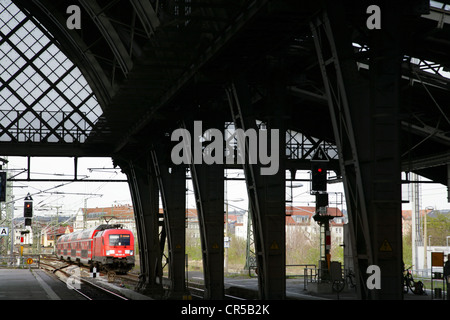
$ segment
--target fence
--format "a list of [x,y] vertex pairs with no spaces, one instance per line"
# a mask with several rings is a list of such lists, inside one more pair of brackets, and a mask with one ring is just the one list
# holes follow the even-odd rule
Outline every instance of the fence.
[[305,275],[305,271],[308,270],[307,274],[313,274],[315,273],[317,268],[316,265],[312,264],[299,264],[297,265],[286,265],[286,277],[289,278],[293,278],[304,277]]
[[[313,264],[300,264],[296,265],[286,265],[286,278],[303,278],[305,288],[307,287],[307,283],[310,282],[317,281],[318,271],[317,266]],[[254,265],[250,265],[249,270],[249,276],[253,278],[257,277],[257,272],[256,261]]]
[[15,255],[1,256],[0,257],[0,268],[39,268],[40,266],[40,255],[31,255],[27,254],[22,256],[14,254]]
[[286,265],[286,278],[303,278],[304,286],[305,291],[307,288],[308,282],[312,282],[316,280],[318,272],[317,266],[312,264],[301,264],[297,265]]

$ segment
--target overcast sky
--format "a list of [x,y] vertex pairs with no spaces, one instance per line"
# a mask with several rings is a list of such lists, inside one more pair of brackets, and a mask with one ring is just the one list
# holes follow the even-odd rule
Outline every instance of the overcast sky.
[[[29,192],[32,196],[36,215],[54,214],[57,209],[64,215],[76,213],[79,208],[83,208],[85,199],[87,199],[87,207],[107,207],[120,204],[132,204],[128,184],[116,182],[14,182],[12,188],[15,201],[15,217],[20,216],[23,211],[23,199]],[[74,175],[74,158],[31,158],[30,177],[37,179],[71,179]],[[126,176],[120,172],[120,168],[113,169],[111,158],[78,158],[78,179],[106,179],[125,180]],[[7,169],[10,177],[17,174],[16,179],[26,179],[27,173],[22,170],[27,168],[27,157],[9,157]]]
[[[63,215],[75,214],[77,210],[84,207],[84,202],[87,198],[87,207],[107,207],[120,204],[132,204],[128,183],[110,182],[14,182],[12,190],[16,201],[15,206],[15,217],[20,217],[23,213],[23,199],[29,192],[32,196],[34,201],[35,215],[46,215],[55,214],[57,209]],[[31,158],[31,177],[41,179],[69,179],[73,177],[74,165],[73,158]],[[121,172],[119,168],[113,169],[111,158],[78,158],[78,179],[127,179]],[[422,184],[422,191],[421,208],[432,207],[436,209],[450,208],[450,204],[447,203],[447,187],[439,184]],[[230,213],[235,209],[247,210],[248,206],[247,194],[244,181],[231,180],[226,182],[225,189],[225,197],[228,201]],[[309,194],[310,188],[309,182],[293,182],[293,188],[290,188],[290,182],[287,182],[286,195],[287,205],[291,204],[290,200],[293,199],[292,206],[315,206],[314,197]],[[27,166],[27,159],[23,157],[8,157],[8,171],[10,175],[20,174],[15,178],[26,178],[26,172],[21,173]],[[328,184],[328,191],[330,195],[330,206],[337,206],[341,209],[345,209],[345,204],[340,204],[339,197],[343,194],[342,184]],[[187,206],[191,208],[195,207],[191,181],[188,181]],[[226,172],[228,178],[244,178],[242,171],[231,170]],[[309,171],[299,171],[296,178],[305,179],[309,178]],[[411,204],[403,204],[403,209],[411,209]],[[407,185],[403,185],[404,191],[404,198],[406,198]]]

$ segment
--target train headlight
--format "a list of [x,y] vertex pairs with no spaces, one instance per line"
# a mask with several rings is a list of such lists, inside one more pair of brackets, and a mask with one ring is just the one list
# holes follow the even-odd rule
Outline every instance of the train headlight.
[[114,255],[115,253],[115,251],[113,250],[107,250],[106,253],[106,255]]
[[133,255],[133,250],[125,250],[125,254]]

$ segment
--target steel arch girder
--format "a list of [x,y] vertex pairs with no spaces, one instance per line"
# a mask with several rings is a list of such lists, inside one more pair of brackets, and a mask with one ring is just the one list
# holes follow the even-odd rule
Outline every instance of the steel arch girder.
[[161,254],[158,227],[159,199],[159,190],[157,185],[156,178],[152,171],[152,165],[150,157],[146,155],[142,158],[121,160],[116,161],[128,178],[133,204],[139,243],[140,257],[141,278],[137,287],[140,291],[158,296],[162,294],[162,269]]
[[[163,208],[163,218],[165,233],[168,244],[168,256],[170,290],[168,296],[174,298],[180,298],[184,295],[186,290],[185,283],[185,255],[186,241],[185,237],[186,233],[185,223],[186,211],[186,169],[183,165],[175,166],[171,166],[165,159],[168,154],[164,144],[160,142],[152,148],[151,152],[153,165],[161,196],[161,200]],[[165,240],[159,239],[162,243]]]
[[[371,42],[369,80],[363,80],[358,73],[348,32],[345,28],[345,14],[339,4],[329,1],[322,12],[311,24],[320,69],[326,91],[337,146],[349,213],[350,236],[358,284],[358,297],[364,299],[401,299],[401,258],[402,254],[401,233],[401,179],[399,136],[399,89],[398,82],[400,78],[400,31],[395,27],[401,10],[390,10],[386,17],[391,22],[385,31],[372,33]],[[373,290],[366,284],[368,265],[378,265],[382,273],[380,290]]]
[[[200,233],[204,271],[205,290],[204,299],[223,299],[224,295],[224,164],[195,164],[192,158],[189,167],[191,172],[192,182],[196,203],[199,222]],[[206,119],[205,127],[224,128],[223,123],[219,127],[216,122],[210,122]],[[190,132],[194,132],[192,126],[193,122],[185,122],[186,129]],[[191,139],[198,139],[193,133]],[[191,145],[194,145],[193,140]]]
[[110,19],[102,13],[102,9],[95,0],[80,0],[80,2],[86,11],[89,15],[91,19],[97,26],[100,32],[103,36],[109,46],[120,66],[122,71],[126,77],[132,68],[133,64],[131,57],[128,53],[123,42],[114,27],[111,23]]
[[[258,271],[259,295],[260,299],[284,299],[286,292],[285,273],[286,258],[285,233],[285,162],[283,156],[285,152],[285,131],[280,123],[280,115],[273,115],[275,126],[269,125],[267,129],[279,129],[279,151],[280,156],[278,173],[271,175],[262,175],[260,169],[262,168],[261,164],[251,164],[249,159],[245,159],[243,165],[249,200],[249,212],[252,221],[256,259]],[[245,131],[249,129],[256,129],[256,120],[251,111],[250,94],[246,81],[241,77],[237,77],[226,89],[227,96],[235,127]],[[249,150],[247,144],[245,150]]]

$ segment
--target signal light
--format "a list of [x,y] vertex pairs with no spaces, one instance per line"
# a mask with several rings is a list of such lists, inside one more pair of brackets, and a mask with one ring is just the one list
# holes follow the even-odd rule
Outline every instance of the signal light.
[[312,165],[311,190],[314,191],[326,191],[327,189],[327,173],[326,166],[322,163],[313,163]]
[[28,201],[25,201],[24,206],[24,217],[27,218],[31,218],[33,215],[33,211],[32,202]]

